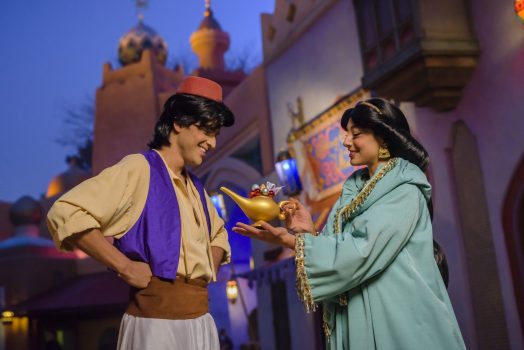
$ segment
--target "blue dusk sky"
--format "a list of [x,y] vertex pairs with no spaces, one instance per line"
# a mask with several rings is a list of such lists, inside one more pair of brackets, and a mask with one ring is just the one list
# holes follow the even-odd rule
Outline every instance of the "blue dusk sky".
[[[96,89],[101,83],[102,67],[105,62],[111,62],[114,68],[119,66],[117,58],[118,41],[130,28],[137,24],[137,13],[134,1],[128,0],[44,0],[3,0],[0,12],[0,22],[2,37],[0,60],[0,160],[0,201],[14,201],[25,194],[38,198],[44,193],[51,178],[67,169],[64,157],[75,152],[74,147],[61,146],[55,141],[69,131],[64,122],[68,109],[77,109],[94,98]],[[168,62],[196,62],[189,44],[189,36],[195,31],[203,17],[204,0],[150,0],[148,7],[144,11],[144,23],[154,28],[168,44]],[[212,0],[212,9],[223,30],[230,34],[231,46],[227,57],[248,56],[250,62],[258,62],[262,60],[260,13],[273,13],[275,0]]]

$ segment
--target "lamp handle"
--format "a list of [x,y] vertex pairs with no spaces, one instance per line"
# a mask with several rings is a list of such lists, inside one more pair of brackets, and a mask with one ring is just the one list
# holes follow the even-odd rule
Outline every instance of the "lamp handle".
[[284,221],[286,218],[285,214],[283,212],[283,206],[287,205],[288,204],[292,204],[293,206],[294,207],[290,209],[293,210],[293,211],[297,209],[297,208],[296,204],[288,200],[286,200],[279,202],[278,205],[280,209],[280,213],[278,217],[280,219],[278,220]]

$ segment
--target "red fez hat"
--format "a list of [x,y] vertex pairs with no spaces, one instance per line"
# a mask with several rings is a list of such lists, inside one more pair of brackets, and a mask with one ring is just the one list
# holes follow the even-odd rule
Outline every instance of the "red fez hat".
[[218,102],[222,102],[222,87],[217,83],[211,80],[205,78],[193,76],[189,76],[182,81],[178,87],[175,93],[186,94],[190,94],[199,96],[207,98]]

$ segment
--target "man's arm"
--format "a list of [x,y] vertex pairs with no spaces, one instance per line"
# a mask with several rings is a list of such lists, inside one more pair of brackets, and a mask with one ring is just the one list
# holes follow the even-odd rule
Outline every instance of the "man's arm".
[[210,240],[212,255],[213,265],[217,276],[220,265],[226,264],[230,262],[231,250],[228,240],[228,234],[224,226],[224,222],[218,214],[210,198],[206,192],[206,202],[207,204],[211,222],[211,231]]
[[133,223],[137,220],[146,201],[149,181],[149,166],[146,159],[141,155],[129,155],[116,164],[103,170],[100,174],[81,183],[57,199],[47,214],[47,225],[57,247],[63,250],[71,250],[66,241],[71,236],[94,229],[103,229],[103,236],[121,238]]
[[226,251],[220,247],[212,246],[211,248],[212,252],[213,266],[214,266],[216,275],[218,275],[220,265],[224,260],[226,253]]
[[[71,236],[66,239],[68,244],[72,244],[87,254],[111,269],[117,272],[119,276],[127,283],[132,286],[138,288],[146,288],[150,281],[152,276],[151,270],[148,264],[141,262],[132,261],[106,240],[99,229],[92,229]],[[213,258],[215,258],[215,248],[213,248]]]

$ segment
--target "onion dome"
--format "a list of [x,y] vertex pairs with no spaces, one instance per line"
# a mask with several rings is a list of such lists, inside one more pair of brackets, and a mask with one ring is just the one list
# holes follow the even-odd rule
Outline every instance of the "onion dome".
[[203,69],[220,70],[225,70],[224,55],[229,48],[230,42],[229,34],[223,31],[219,23],[214,17],[209,3],[206,3],[206,9],[204,13],[204,17],[201,22],[198,29],[190,36],[190,42],[193,52],[199,57],[199,67]]
[[90,177],[90,173],[86,171],[78,166],[78,160],[74,157],[68,157],[67,161],[69,165],[69,169],[66,171],[53,178],[49,184],[47,189],[46,198],[49,198],[65,192],[71,189],[77,185],[84,181]]
[[118,51],[119,61],[123,66],[140,61],[143,51],[147,49],[152,50],[158,62],[165,66],[167,55],[167,45],[163,38],[157,34],[153,28],[144,24],[142,20],[139,20],[139,23],[135,26],[120,39]]

